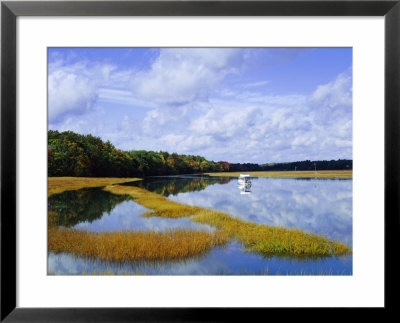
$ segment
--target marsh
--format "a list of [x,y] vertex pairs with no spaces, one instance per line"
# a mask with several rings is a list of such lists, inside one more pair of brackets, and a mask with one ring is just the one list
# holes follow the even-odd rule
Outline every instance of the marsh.
[[[187,255],[180,257],[161,257],[114,260],[102,259],[98,257],[83,256],[68,252],[49,250],[48,259],[48,274],[80,274],[102,272],[110,272],[115,274],[178,275],[216,275],[220,274],[233,275],[241,274],[252,275],[352,275],[352,254],[347,252],[334,255],[295,255],[288,253],[264,253],[250,248],[241,233],[224,230],[233,236],[216,236],[218,224],[209,220],[201,222],[194,214],[200,210],[212,210],[228,216],[229,223],[250,226],[253,233],[259,227],[281,228],[300,231],[313,237],[322,237],[352,247],[352,179],[344,179],[252,178],[251,191],[243,195],[237,185],[237,178],[196,175],[181,175],[179,176],[149,177],[143,180],[104,187],[78,190],[50,195],[49,200],[49,214],[55,227],[75,231],[88,232],[96,235],[115,232],[157,233],[163,235],[176,231],[194,232],[201,243],[201,248],[190,251]],[[163,201],[161,204],[180,209],[180,216],[171,217],[171,213],[157,214],[148,198],[151,192],[151,198]],[[125,194],[130,191],[131,186],[142,196]],[[183,235],[175,238],[184,239]]]

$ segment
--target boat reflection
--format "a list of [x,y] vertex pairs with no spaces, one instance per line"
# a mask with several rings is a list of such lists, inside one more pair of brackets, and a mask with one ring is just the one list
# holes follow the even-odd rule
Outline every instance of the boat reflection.
[[238,185],[238,187],[241,195],[242,194],[251,194],[251,184],[249,185]]
[[251,192],[251,188],[252,184],[250,179],[250,175],[248,174],[240,174],[239,178],[238,179],[238,187],[240,191],[240,194],[250,194]]

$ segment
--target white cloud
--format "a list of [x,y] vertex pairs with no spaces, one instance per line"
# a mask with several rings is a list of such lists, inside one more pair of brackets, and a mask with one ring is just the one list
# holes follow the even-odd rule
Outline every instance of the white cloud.
[[317,140],[316,136],[311,133],[307,133],[307,134],[295,138],[292,142],[292,146],[308,146],[314,144]]
[[218,85],[224,78],[228,74],[237,72],[242,60],[242,56],[239,49],[224,48],[170,48],[161,50],[160,55],[154,63],[149,71],[143,71],[136,74],[132,80],[132,89],[134,94],[141,98],[162,104],[184,104],[199,100],[207,100],[209,96]]
[[[219,99],[214,99],[195,110],[192,105],[188,105],[186,110],[176,106],[163,105],[149,112],[143,123],[143,128],[153,141],[158,141],[165,150],[181,153],[192,153],[199,154],[214,160],[227,160],[231,162],[263,162],[291,161],[309,159],[351,158],[352,145],[351,134],[352,130],[351,105],[351,100],[348,96],[351,91],[351,83],[347,75],[341,74],[333,81],[328,84],[320,86],[310,95],[266,96],[253,93],[251,97],[258,103],[250,103],[249,96],[245,98],[237,97],[235,101]],[[318,106],[314,105],[318,99],[322,103]],[[329,116],[329,123],[326,123],[325,114]],[[345,99],[341,96],[341,92],[345,94]],[[337,96],[338,102],[333,101]]]
[[327,84],[320,85],[313,94],[309,97],[309,104],[314,110],[316,114],[316,119],[324,124],[328,124],[333,122],[337,122],[339,118],[346,119],[351,119],[352,111],[352,77],[350,72],[339,74],[335,80]]
[[308,98],[306,95],[297,94],[279,95],[267,95],[261,92],[240,90],[230,91],[225,90],[220,92],[222,98],[211,98],[210,102],[217,104],[222,104],[227,105],[228,103],[232,106],[246,106],[250,104],[256,105],[257,104],[266,107],[270,106],[276,108],[277,106],[284,107],[297,107],[301,105],[306,105]]
[[97,97],[99,102],[108,102],[133,106],[151,107],[155,107],[155,104],[145,100],[140,100],[134,97],[132,92],[128,90],[111,88],[105,88],[103,87],[98,89],[97,93],[98,93]]
[[352,107],[352,80],[351,75],[347,73],[343,73],[338,76],[335,80],[327,84],[318,86],[316,90],[311,96],[310,101],[315,105],[319,105],[328,108],[332,109],[340,107]]
[[234,137],[234,136],[248,134],[251,128],[256,125],[258,117],[262,116],[262,112],[261,109],[253,107],[247,107],[243,109],[234,109],[228,113],[223,109],[219,109],[219,110],[211,108],[206,114],[192,121],[189,127],[189,131],[202,135],[211,135],[217,139],[224,140]]
[[100,108],[97,108],[89,112],[83,117],[79,115],[75,115],[71,114],[63,118],[62,122],[53,123],[49,122],[49,129],[55,129],[59,131],[73,131],[80,134],[91,134],[97,136],[103,135],[105,125],[103,120],[97,117],[103,112]]
[[268,80],[264,81],[262,81],[256,82],[248,83],[244,85],[244,88],[250,88],[263,86],[268,84],[272,82]]
[[49,65],[48,84],[48,114],[50,122],[56,122],[60,117],[64,117],[69,114],[84,114],[92,109],[97,98],[97,89],[99,85],[105,82],[109,79],[110,74],[114,68],[110,65],[97,65],[89,66],[87,62],[82,62],[71,65],[63,65],[63,61],[58,61]]
[[158,108],[151,110],[147,113],[142,123],[142,127],[143,133],[147,136],[154,137],[156,141],[158,137],[161,136],[167,132],[174,132],[185,131],[189,122],[190,117],[187,115],[189,108],[186,106],[172,107],[174,106],[163,106]]

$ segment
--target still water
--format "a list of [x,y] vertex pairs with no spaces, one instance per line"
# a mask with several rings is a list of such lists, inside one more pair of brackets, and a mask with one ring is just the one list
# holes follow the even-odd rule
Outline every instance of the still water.
[[[142,181],[124,184],[138,186],[167,197],[178,202],[222,211],[248,221],[289,228],[297,228],[312,233],[320,234],[352,246],[352,180],[322,179],[310,179],[252,178],[252,187],[239,187],[236,178],[197,176],[177,176],[148,178]],[[103,262],[65,254],[48,253],[48,274],[73,274],[112,272],[116,274],[179,275],[237,275],[241,274],[254,275],[308,275],[352,275],[352,255],[336,257],[297,259],[286,257],[272,257],[266,258],[258,254],[247,252],[240,243],[233,241],[227,245],[216,248],[201,256],[180,261],[168,262],[143,262],[117,263]],[[103,231],[128,230],[153,230],[160,231],[179,228],[188,228],[192,230],[213,230],[211,226],[192,223],[189,218],[173,219],[141,216],[147,209],[135,203],[130,197],[114,195],[97,188],[66,192],[51,196],[49,200],[49,210],[56,214],[57,224],[62,227],[98,232]]]
[[143,231],[150,230],[159,232],[180,228],[185,228],[193,230],[201,230],[214,231],[213,227],[196,223],[187,218],[174,219],[155,217],[142,217],[141,214],[152,211],[136,203],[129,196],[117,195],[104,191],[100,188],[92,188],[73,191],[68,191],[61,194],[57,194],[50,197],[48,203],[49,210],[56,213],[56,224],[63,228],[71,228],[79,230],[84,230],[92,232],[117,231]]

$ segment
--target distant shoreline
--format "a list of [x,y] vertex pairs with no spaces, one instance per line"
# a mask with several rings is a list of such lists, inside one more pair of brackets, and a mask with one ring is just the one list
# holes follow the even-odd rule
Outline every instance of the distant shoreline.
[[248,174],[254,177],[263,177],[286,178],[336,178],[341,179],[348,178],[346,179],[352,178],[353,172],[352,170],[323,170],[319,171],[268,171],[232,172],[227,172],[205,173],[210,176],[237,177],[241,174]]

